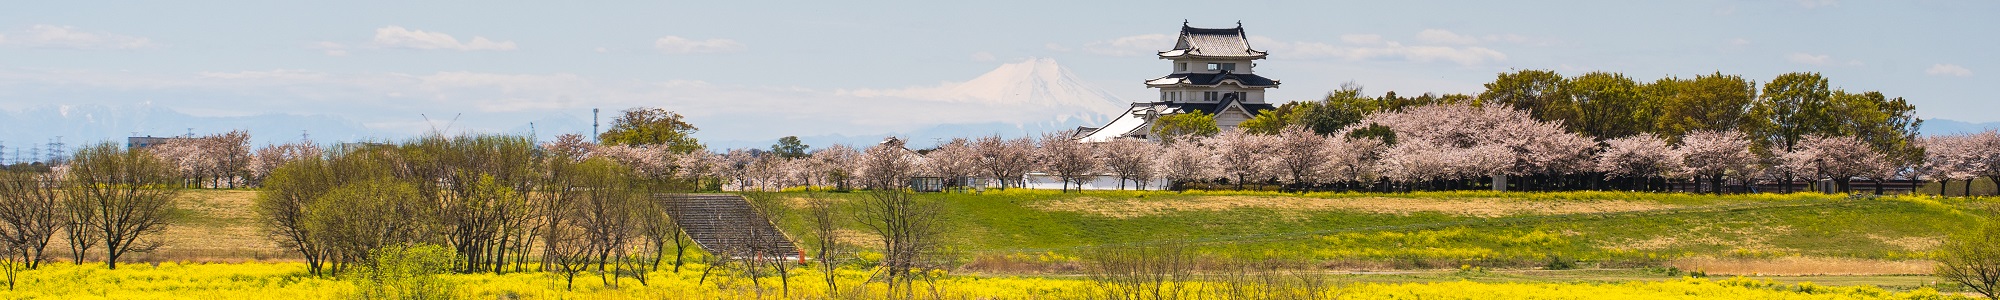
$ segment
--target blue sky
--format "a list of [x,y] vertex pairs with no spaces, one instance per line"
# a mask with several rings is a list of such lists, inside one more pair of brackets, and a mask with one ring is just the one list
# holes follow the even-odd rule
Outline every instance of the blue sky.
[[1838,87],[1853,91],[1874,90],[1913,101],[1923,117],[1979,122],[2000,121],[1989,88],[1996,83],[2000,1],[1798,1],[1348,2],[1292,1],[911,1],[907,2],[573,1],[582,3],[475,1],[342,1],[318,4],[289,1],[31,1],[0,4],[0,109],[17,111],[51,105],[156,105],[195,115],[321,114],[343,117],[387,133],[415,133],[431,126],[418,116],[464,114],[460,128],[502,132],[538,120],[587,118],[590,107],[661,106],[684,113],[711,138],[763,139],[786,135],[865,134],[912,129],[955,121],[1034,122],[1033,116],[988,116],[918,99],[858,99],[846,91],[933,88],[970,80],[996,68],[1032,58],[1051,58],[1085,82],[1127,100],[1145,100],[1155,95],[1140,83],[1169,70],[1151,51],[1168,49],[1183,19],[1198,27],[1246,26],[1254,47],[1271,52],[1257,72],[1285,82],[1269,98],[1278,101],[1313,99],[1350,80],[1375,93],[1476,93],[1494,74],[1516,69],[1553,69],[1570,76],[1596,70],[1620,72],[1640,80],[1721,72],[1763,81],[1789,71],[1822,72]]

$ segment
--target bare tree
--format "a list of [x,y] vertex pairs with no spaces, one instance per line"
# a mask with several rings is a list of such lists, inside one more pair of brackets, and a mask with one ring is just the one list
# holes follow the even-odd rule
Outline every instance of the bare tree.
[[843,248],[839,243],[839,230],[844,220],[838,212],[836,204],[830,199],[822,195],[812,194],[807,197],[806,209],[814,239],[812,256],[821,264],[821,271],[825,281],[828,298],[832,298],[838,293],[837,270],[841,264],[839,260],[844,257]]
[[1195,271],[1194,253],[1186,243],[1168,242],[1162,244],[1134,246],[1099,246],[1087,255],[1090,261],[1087,265],[1090,279],[1097,284],[1107,299],[1134,300],[1155,300],[1178,299],[1186,297]]
[[874,192],[860,203],[857,212],[857,219],[872,232],[882,237],[881,251],[884,255],[881,264],[884,279],[889,285],[884,298],[897,298],[896,288],[900,284],[904,288],[902,298],[914,297],[913,279],[924,274],[915,273],[929,264],[929,256],[939,244],[943,231],[942,207],[936,202],[915,197],[903,191],[888,190]]
[[158,246],[157,242],[143,243],[142,239],[162,231],[169,223],[175,197],[178,191],[166,186],[174,181],[172,169],[154,157],[139,151],[126,151],[119,145],[107,142],[84,148],[77,153],[70,167],[67,196],[74,202],[80,202],[84,212],[96,216],[91,228],[101,234],[108,269],[115,269],[119,258],[132,251],[148,251]]
[[1067,192],[1070,183],[1077,183],[1080,190],[1083,183],[1099,169],[1099,163],[1093,145],[1081,143],[1069,138],[1070,133],[1046,133],[1040,141],[1037,156],[1042,169],[1063,181],[1062,191]]
[[59,181],[51,175],[0,171],[0,246],[11,250],[9,259],[17,259],[23,269],[37,269],[46,258],[45,251],[53,236],[66,225],[67,217],[58,188]]

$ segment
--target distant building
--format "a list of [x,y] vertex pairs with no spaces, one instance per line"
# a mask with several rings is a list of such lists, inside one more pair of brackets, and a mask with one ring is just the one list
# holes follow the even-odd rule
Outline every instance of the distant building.
[[1276,108],[1265,101],[1265,89],[1278,87],[1281,82],[1254,74],[1255,61],[1266,58],[1267,53],[1251,47],[1240,23],[1234,28],[1215,29],[1190,27],[1185,22],[1173,50],[1158,52],[1158,58],[1172,61],[1172,74],[1146,81],[1147,87],[1160,89],[1159,101],[1134,103],[1125,113],[1104,126],[1096,128],[1079,128],[1077,139],[1084,142],[1099,142],[1122,138],[1159,139],[1150,134],[1153,121],[1163,116],[1186,113],[1198,113],[1214,115],[1218,127],[1229,130],[1262,112]]
[[171,140],[182,139],[179,137],[158,137],[146,136],[144,137],[128,137],[127,149],[145,149],[166,143]]

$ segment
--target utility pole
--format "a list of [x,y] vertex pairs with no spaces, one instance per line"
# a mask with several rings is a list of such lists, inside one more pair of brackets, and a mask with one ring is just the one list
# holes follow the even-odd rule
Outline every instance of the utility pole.
[[5,141],[0,141],[0,167],[4,167],[8,165],[6,162],[5,153],[6,148],[4,142]]
[[592,139],[593,143],[602,143],[598,140],[598,136],[601,134],[599,130],[599,108],[592,108],[593,116],[593,130]]

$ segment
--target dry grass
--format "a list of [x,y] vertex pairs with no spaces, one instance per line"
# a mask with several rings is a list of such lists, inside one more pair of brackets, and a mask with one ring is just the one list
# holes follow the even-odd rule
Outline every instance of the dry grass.
[[1934,262],[1915,260],[1898,261],[1843,258],[1815,257],[1795,257],[1760,259],[1714,258],[1710,257],[1687,258],[1670,261],[1668,265],[1684,270],[1705,272],[1711,275],[1751,275],[1780,276],[1835,275],[1912,275],[1931,274]]
[[1645,239],[1637,239],[1618,242],[1607,242],[1599,248],[1612,250],[1633,251],[1646,251],[1699,246],[1725,246],[1739,252],[1779,253],[1793,250],[1770,245],[1771,237],[1785,234],[1794,230],[1789,226],[1775,225],[1759,227],[1733,228],[1709,225],[1699,225],[1670,233]]
[[1302,212],[1339,210],[1402,215],[1424,212],[1431,212],[1462,216],[1485,217],[1500,217],[1504,216],[1620,212],[1664,209],[1676,206],[1652,203],[1616,200],[1590,201],[1548,201],[1484,198],[1444,199],[1371,197],[1357,198],[1317,198],[1238,196],[1211,196],[1162,200],[1131,198],[1110,199],[1094,197],[1083,197],[1034,203],[1029,207],[1047,211],[1081,212],[1116,218],[1128,218],[1160,215],[1183,211],[1224,211],[1250,208],[1275,210],[1283,212]]
[[179,224],[168,226],[159,239],[164,245],[144,257],[160,261],[229,261],[289,259],[291,255],[271,239],[259,223],[253,205],[257,191],[235,190],[184,190],[178,200],[178,206],[186,213]]
[[1915,236],[1895,238],[1880,235],[1870,234],[1866,236],[1888,245],[1896,246],[1908,251],[1917,252],[1929,251],[1941,244],[1945,240],[1941,237],[1919,237]]

